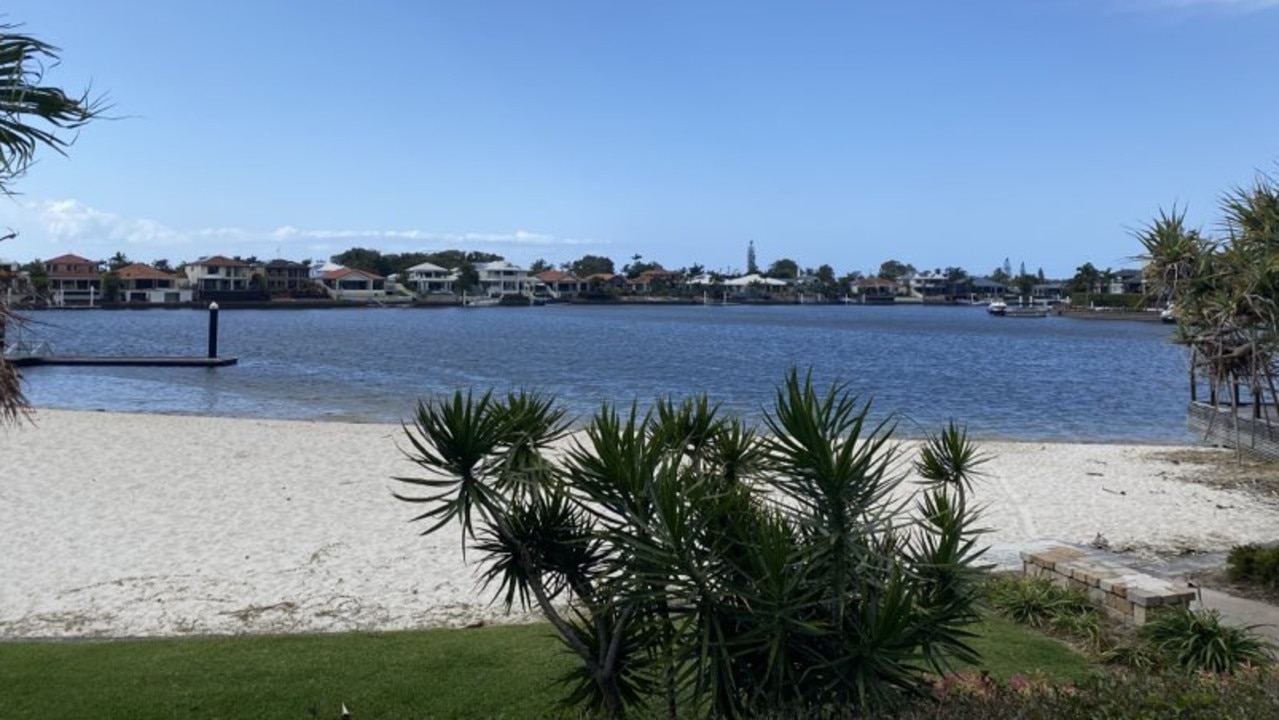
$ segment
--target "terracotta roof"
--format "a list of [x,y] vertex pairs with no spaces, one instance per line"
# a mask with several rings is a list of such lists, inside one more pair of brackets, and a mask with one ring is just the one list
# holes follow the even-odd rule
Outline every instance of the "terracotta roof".
[[328,271],[323,274],[323,279],[328,280],[338,280],[353,276],[360,277],[372,280],[384,280],[383,276],[378,275],[374,273],[352,268],[341,268],[336,270]]
[[64,254],[64,255],[45,261],[45,264],[86,264],[95,266],[98,264],[96,261],[90,260],[74,254]]
[[118,276],[123,279],[133,279],[176,280],[177,276],[171,273],[165,272],[144,264],[138,263],[134,263],[123,267],[115,271]]
[[549,270],[538,274],[534,277],[544,282],[548,282],[579,281],[579,279],[572,273],[559,270]]

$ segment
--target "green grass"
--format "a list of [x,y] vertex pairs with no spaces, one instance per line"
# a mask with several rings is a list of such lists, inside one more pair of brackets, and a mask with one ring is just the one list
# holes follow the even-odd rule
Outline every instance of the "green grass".
[[1014,674],[1031,675],[1041,674],[1055,680],[1081,681],[1096,669],[1084,655],[1051,638],[1027,629],[1008,619],[991,615],[973,629],[979,635],[971,642],[983,659],[978,667],[1001,679],[1006,679]]
[[0,716],[7,718],[337,718],[343,702],[358,720],[381,718],[527,718],[540,716],[554,708],[559,688],[552,681],[571,664],[546,625],[373,634],[177,639],[152,641],[0,643]]
[[[560,688],[553,681],[573,664],[545,625],[393,633],[114,641],[0,643],[0,716],[13,720],[24,718],[236,718],[337,718],[341,702],[348,706],[357,720],[384,718],[535,718],[554,713]],[[1087,673],[1087,661],[1061,644],[995,617],[975,628],[982,635],[974,643],[985,659],[981,667],[1000,677],[1040,672],[1057,679],[1078,679]]]

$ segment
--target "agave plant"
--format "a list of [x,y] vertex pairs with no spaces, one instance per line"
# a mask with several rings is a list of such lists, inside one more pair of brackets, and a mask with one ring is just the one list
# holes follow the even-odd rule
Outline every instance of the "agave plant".
[[965,494],[979,456],[957,427],[927,444],[932,458],[948,469],[943,477],[912,492],[904,485],[888,423],[870,423],[870,410],[839,385],[823,393],[794,370],[780,387],[761,436],[738,419],[724,417],[709,399],[660,400],[649,413],[605,405],[560,452],[553,448],[565,433],[565,418],[548,399],[532,394],[462,394],[422,403],[410,427],[408,455],[427,475],[397,478],[415,490],[397,496],[424,507],[416,519],[429,523],[426,533],[456,529],[483,565],[482,579],[507,606],[538,607],[580,664],[566,679],[568,704],[618,718],[637,708],[671,717],[694,712],[726,716],[844,706],[875,713],[924,688],[925,675],[976,656],[966,643],[977,589],[972,569],[982,551]]
[[1192,672],[1232,673],[1244,666],[1270,664],[1273,660],[1269,645],[1253,632],[1254,627],[1238,627],[1225,624],[1217,610],[1194,610],[1184,607],[1162,611],[1140,628],[1139,635],[1163,655],[1173,660],[1177,666]]

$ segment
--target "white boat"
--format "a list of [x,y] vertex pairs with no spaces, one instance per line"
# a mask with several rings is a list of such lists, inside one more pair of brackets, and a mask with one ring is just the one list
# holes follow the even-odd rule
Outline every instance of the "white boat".
[[497,306],[501,301],[501,297],[489,296],[468,296],[463,292],[462,301],[462,307],[490,307]]
[[994,300],[987,307],[987,312],[992,315],[1001,316],[1005,315],[1008,309],[1007,304],[1001,300]]

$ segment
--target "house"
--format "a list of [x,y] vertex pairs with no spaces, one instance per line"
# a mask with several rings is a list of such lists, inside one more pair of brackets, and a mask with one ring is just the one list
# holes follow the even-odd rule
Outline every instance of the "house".
[[657,270],[648,270],[641,273],[636,277],[629,280],[629,284],[633,292],[648,294],[655,291],[667,291],[677,288],[683,284],[684,278],[683,274],[677,271]]
[[251,268],[247,262],[219,256],[204,257],[185,266],[184,271],[192,288],[200,299],[206,300],[229,299],[240,299],[233,294],[247,294],[250,290]]
[[932,297],[943,296],[947,294],[951,285],[951,281],[945,273],[939,270],[909,273],[900,278],[899,282],[905,289],[908,295],[916,297]]
[[267,292],[272,296],[284,296],[305,295],[314,289],[316,285],[310,275],[311,265],[283,259],[274,259],[265,264],[263,268]]
[[503,260],[483,263],[478,263],[474,266],[478,277],[477,286],[479,294],[495,297],[524,294],[530,287],[531,283],[528,271]]
[[859,278],[852,283],[853,292],[865,303],[874,302],[893,302],[898,291],[898,284],[894,281],[879,277]]
[[1002,297],[1008,293],[1008,287],[1004,284],[987,277],[978,277],[971,280],[969,284],[974,295],[978,297]]
[[166,304],[191,302],[193,298],[193,290],[180,287],[180,279],[178,275],[162,271],[145,264],[132,263],[113,272],[120,282],[118,301],[127,304]]
[[596,273],[583,278],[583,282],[591,291],[596,292],[608,289],[625,289],[628,285],[625,275],[613,273]]
[[419,295],[440,294],[453,294],[460,274],[455,270],[447,269],[428,262],[424,262],[408,268],[406,285],[414,289]]
[[327,271],[322,275],[321,282],[332,298],[340,300],[368,300],[385,297],[385,277],[367,271],[343,267],[336,270]]
[[49,281],[48,291],[52,305],[61,306],[92,305],[102,297],[101,263],[72,254],[66,254],[44,262],[44,268]]
[[1142,271],[1135,269],[1121,269],[1114,273],[1107,291],[1112,294],[1141,294],[1145,292],[1145,279]]
[[584,287],[584,281],[570,272],[558,270],[549,270],[538,274],[534,277],[545,289],[547,293],[556,298],[577,296]]

